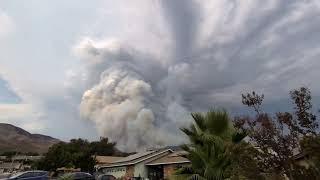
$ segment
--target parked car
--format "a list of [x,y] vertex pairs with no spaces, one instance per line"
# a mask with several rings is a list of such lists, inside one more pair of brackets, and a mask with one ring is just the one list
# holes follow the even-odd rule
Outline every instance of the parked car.
[[73,173],[66,173],[58,178],[58,179],[62,180],[66,179],[70,180],[68,179],[77,180],[93,180],[95,179],[94,176],[91,175],[91,174],[84,172],[75,172]]
[[26,172],[22,172],[14,174],[9,177],[8,176],[8,180],[47,180],[49,179],[48,172],[46,171],[24,171]]
[[101,174],[103,175],[99,175],[97,178],[97,180],[115,180],[117,179],[113,176],[111,175]]

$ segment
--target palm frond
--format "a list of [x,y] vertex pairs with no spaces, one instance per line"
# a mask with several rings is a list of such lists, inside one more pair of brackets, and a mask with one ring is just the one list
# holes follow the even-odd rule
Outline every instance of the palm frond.
[[194,132],[191,130],[187,128],[180,128],[181,131],[188,136],[195,136],[196,135],[195,132]]
[[191,113],[194,121],[189,128],[181,128],[181,131],[189,137],[190,144],[181,146],[183,150],[187,151],[189,153],[185,156],[191,163],[191,165],[178,170],[173,179],[189,179],[194,180],[198,179],[215,180],[220,180],[225,179],[226,171],[231,164],[230,149],[245,138],[247,134],[244,132],[237,132],[232,126],[227,112],[223,110],[212,110],[204,114],[200,113]]
[[213,134],[218,135],[218,136],[224,133],[229,130],[229,125],[230,121],[228,115],[226,111],[214,111],[212,110],[206,113],[206,122],[208,130]]
[[205,129],[206,127],[205,120],[205,116],[201,113],[192,113],[191,115],[194,120],[194,124],[199,128],[201,129]]

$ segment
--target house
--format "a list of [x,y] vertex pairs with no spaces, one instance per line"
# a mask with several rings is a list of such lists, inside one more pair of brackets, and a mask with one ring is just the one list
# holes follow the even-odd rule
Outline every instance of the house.
[[[151,150],[134,154],[127,157],[117,159],[117,158],[105,158],[111,161],[105,164],[98,164],[96,167],[98,174],[108,174],[120,179],[125,179],[134,177],[138,177],[153,180],[157,180],[166,179],[173,173],[175,169],[190,163],[187,159],[181,156],[183,152],[175,152],[170,149],[162,149],[158,150]],[[114,159],[114,161],[110,160]]]
[[30,170],[31,168],[31,163],[29,162],[33,162],[42,158],[42,156],[31,156],[21,155],[17,155],[12,157],[0,156],[0,174],[5,173],[20,172],[18,171]]
[[23,167],[24,166],[20,163],[6,162],[2,163],[0,165],[0,173],[6,173],[10,172],[9,173],[21,170]]
[[174,152],[165,156],[155,160],[148,163],[145,165],[148,167],[149,173],[148,177],[151,179],[168,179],[177,169],[189,164],[190,164],[190,161],[184,157],[182,156],[186,155],[186,152],[184,151],[178,151]]

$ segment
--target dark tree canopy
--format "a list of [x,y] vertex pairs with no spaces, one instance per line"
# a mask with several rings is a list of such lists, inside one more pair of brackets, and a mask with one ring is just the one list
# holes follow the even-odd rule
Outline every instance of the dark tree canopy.
[[115,147],[116,143],[112,142],[111,141],[110,143],[108,138],[101,137],[100,140],[101,141],[95,141],[90,143],[91,149],[91,153],[97,155],[102,156],[106,156],[113,155],[115,152]]
[[45,157],[35,164],[36,168],[50,171],[54,171],[58,168],[63,167],[68,167],[81,168],[82,171],[91,172],[93,171],[96,162],[94,156],[97,155],[113,155],[116,151],[115,144],[117,143],[109,142],[108,138],[101,138],[100,141],[88,142],[87,140],[79,139],[72,139],[69,143],[61,142],[50,147],[48,152],[45,155]]
[[300,132],[305,135],[308,133],[316,134],[316,131],[319,125],[316,121],[316,116],[311,112],[312,108],[311,98],[311,94],[310,90],[304,87],[303,87],[298,90],[294,90],[290,92],[291,97],[295,105],[295,114],[297,117],[300,127]]

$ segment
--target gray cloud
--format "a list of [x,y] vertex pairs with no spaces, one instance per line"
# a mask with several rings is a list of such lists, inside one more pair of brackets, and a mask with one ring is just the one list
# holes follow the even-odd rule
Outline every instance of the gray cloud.
[[168,28],[171,32],[171,35],[173,39],[174,44],[173,49],[174,47],[174,56],[173,61],[175,61],[184,57],[191,55],[194,47],[193,45],[195,40],[198,28],[200,21],[200,9],[199,4],[194,1],[190,0],[177,0],[175,1],[167,0],[160,1],[162,6],[163,14],[168,24]]
[[6,37],[6,36],[14,30],[14,24],[12,18],[6,14],[7,13],[1,11],[1,8],[0,10],[0,27],[1,25],[0,34],[0,38]]
[[7,82],[0,77],[0,102],[3,103],[18,103],[22,100],[21,99],[11,88]]
[[[167,26],[158,28],[164,33],[155,33],[149,39],[150,33],[146,33],[137,47],[130,41],[123,40],[119,41],[102,40],[98,41],[88,38],[75,47],[75,51],[83,61],[85,68],[81,75],[85,77],[85,92],[81,101],[80,110],[83,117],[91,120],[96,124],[100,134],[108,136],[119,143],[121,148],[130,150],[147,146],[177,143],[184,141],[173,137],[180,134],[178,128],[190,122],[189,111],[206,111],[209,107],[218,106],[233,109],[240,107],[240,94],[245,91],[255,90],[266,94],[269,104],[283,97],[287,97],[287,92],[291,89],[303,85],[309,86],[315,95],[319,97],[320,87],[315,83],[319,74],[320,63],[318,59],[320,55],[319,34],[320,21],[316,17],[320,15],[320,4],[316,0],[304,1],[278,1],[274,0],[266,1],[251,1],[231,0],[209,1],[174,1],[162,0],[155,10],[160,12]],[[165,33],[169,37],[170,41],[157,41],[160,51],[170,53],[163,56],[156,53],[155,42],[148,42],[156,36],[162,37]],[[140,44],[152,44],[153,49],[149,52]],[[142,32],[146,31],[146,27],[141,27]],[[150,17],[150,24],[155,23]],[[146,25],[149,21],[143,20]]]

